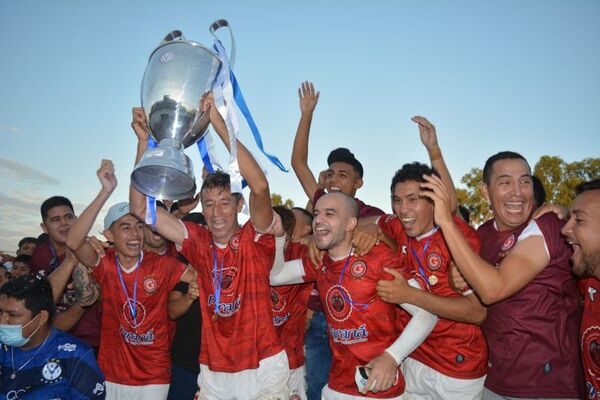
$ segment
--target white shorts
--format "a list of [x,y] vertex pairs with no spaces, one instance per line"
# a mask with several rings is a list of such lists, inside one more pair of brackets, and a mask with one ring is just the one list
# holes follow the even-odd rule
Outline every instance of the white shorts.
[[307,400],[306,387],[305,371],[305,367],[302,366],[297,368],[290,371],[290,376],[288,381],[288,385],[290,392],[289,400]]
[[166,400],[168,395],[169,388],[170,384],[154,384],[139,386],[124,385],[106,381],[105,388],[106,386],[106,400]]
[[198,400],[238,400],[245,399],[268,400],[289,400],[288,380],[290,374],[287,356],[285,350],[281,352],[260,361],[258,368],[231,373],[211,371],[207,365],[200,364],[200,373],[198,377],[199,392],[197,396]]
[[[373,399],[370,398],[359,396],[350,395],[338,392],[332,389],[328,385],[323,388],[321,400],[352,400]],[[407,400],[404,394],[399,397],[389,398],[389,400]]]
[[409,357],[405,359],[401,366],[406,384],[405,393],[406,400],[478,400],[482,398],[484,383],[486,375],[475,379],[459,379],[450,377],[439,372],[420,362]]

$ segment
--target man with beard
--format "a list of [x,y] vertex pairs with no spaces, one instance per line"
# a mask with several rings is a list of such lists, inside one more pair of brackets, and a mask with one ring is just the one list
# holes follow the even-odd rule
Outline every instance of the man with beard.
[[[336,192],[323,195],[315,204],[313,226],[317,247],[327,252],[323,258],[322,266],[314,266],[305,255],[302,260],[293,260],[281,265],[275,265],[271,274],[272,285],[292,284],[315,280],[325,310],[333,358],[328,385],[323,391],[323,399],[344,399],[377,398],[400,399],[404,391],[404,381],[399,365],[427,336],[435,324],[437,317],[417,307],[409,305],[401,305],[414,316],[406,327],[401,326],[398,319],[399,309],[394,305],[384,302],[376,294],[376,284],[381,279],[390,279],[384,268],[399,270],[413,285],[418,286],[409,272],[405,270],[391,249],[384,244],[377,245],[363,256],[353,255],[352,234],[358,222],[358,206],[353,198],[343,193]],[[368,375],[367,382],[359,386],[354,378],[359,367],[365,367]]]
[[561,232],[566,236],[574,251],[571,260],[573,273],[582,279],[580,283],[580,290],[584,298],[584,305],[580,331],[582,356],[586,385],[587,399],[592,400],[599,399],[600,393],[600,271],[600,178],[576,186],[577,195],[571,207],[571,215]]
[[488,309],[487,317],[482,326],[488,343],[490,366],[484,389],[483,399],[530,398],[579,398],[579,391],[583,386],[577,337],[580,315],[579,298],[569,265],[570,249],[565,239],[560,236],[561,222],[554,213],[548,213],[535,220],[531,219],[534,201],[530,166],[520,154],[512,152],[500,152],[487,160],[483,170],[482,191],[490,203],[495,217],[478,228],[482,245],[480,256],[471,248],[454,222],[448,204],[449,194],[440,179],[434,176],[426,176],[420,195],[431,198],[435,204],[435,221],[440,227],[457,267]]

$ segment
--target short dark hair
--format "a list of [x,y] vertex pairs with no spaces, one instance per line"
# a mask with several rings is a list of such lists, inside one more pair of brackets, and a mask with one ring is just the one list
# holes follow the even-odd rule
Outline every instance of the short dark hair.
[[47,218],[49,210],[55,207],[62,206],[68,206],[74,214],[73,206],[70,200],[65,197],[61,196],[54,196],[47,199],[42,203],[41,208],[41,214],[43,222]]
[[531,176],[532,180],[534,197],[536,205],[536,208],[540,207],[545,201],[546,197],[546,192],[542,182],[541,181],[537,176],[533,175]]
[[183,217],[181,221],[187,221],[195,223],[201,225],[206,225],[206,221],[205,218],[202,213],[198,212],[191,212]]
[[490,184],[491,175],[493,166],[497,161],[509,159],[519,159],[524,161],[530,169],[529,164],[525,158],[520,154],[515,152],[509,151],[502,151],[493,155],[487,159],[483,169],[483,182],[488,185]]
[[458,207],[458,211],[463,220],[468,224],[470,224],[470,215],[471,213],[468,208],[463,205],[459,205]]
[[47,278],[41,275],[28,274],[10,280],[0,287],[0,294],[18,300],[24,300],[25,307],[32,313],[32,317],[38,314],[45,309],[49,315],[49,321],[53,320],[56,310],[52,295],[52,289],[50,283]]
[[595,179],[593,180],[581,183],[575,187],[576,196],[584,192],[592,190],[596,190],[600,189],[600,179]]
[[24,238],[20,240],[18,244],[18,248],[20,248],[25,245],[29,243],[32,243],[37,244],[37,239],[33,237],[24,237]]
[[361,179],[363,176],[363,167],[361,163],[356,159],[354,155],[349,149],[345,148],[337,148],[330,152],[327,161],[328,166],[335,162],[343,162],[348,164],[352,166],[355,171]]
[[14,259],[14,262],[21,262],[27,265],[31,268],[32,264],[32,256],[25,254],[21,254]]
[[422,183],[425,182],[423,175],[435,175],[439,177],[439,174],[436,170],[425,164],[417,162],[404,164],[399,171],[398,169],[393,177],[390,189],[391,194],[393,194],[396,185],[401,182],[413,181]]
[[[204,180],[200,190],[201,194],[204,190],[217,189],[228,191],[231,192],[231,187],[230,178],[229,174],[219,170],[212,173],[207,174]],[[233,193],[234,197],[238,200],[242,197],[240,193]]]
[[273,206],[273,211],[277,213],[281,217],[283,228],[287,236],[291,238],[293,234],[295,228],[296,222],[295,217],[293,213],[289,208],[283,206],[277,205],[279,206]]
[[309,211],[303,208],[299,207],[292,207],[291,210],[296,210],[302,213],[302,215],[306,218],[309,225],[311,225],[312,224],[313,216]]

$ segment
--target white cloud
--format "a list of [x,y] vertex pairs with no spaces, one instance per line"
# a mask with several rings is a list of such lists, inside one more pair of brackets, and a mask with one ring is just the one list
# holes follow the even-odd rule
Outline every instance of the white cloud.
[[0,132],[4,133],[20,135],[24,133],[23,132],[20,128],[4,123],[0,123]]
[[13,160],[0,157],[0,173],[6,176],[7,175],[19,180],[27,180],[38,184],[55,185],[59,185],[59,180],[33,168]]

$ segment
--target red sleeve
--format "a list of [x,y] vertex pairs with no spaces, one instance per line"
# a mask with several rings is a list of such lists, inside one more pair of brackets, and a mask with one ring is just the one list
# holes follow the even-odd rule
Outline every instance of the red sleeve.
[[172,257],[168,256],[160,256],[160,269],[166,276],[166,280],[168,289],[171,290],[175,287],[180,280],[187,267],[182,263],[178,260]]
[[311,262],[309,257],[307,253],[302,257],[302,263],[304,270],[304,274],[305,274],[303,278],[305,282],[312,282],[316,281],[317,277],[317,270],[318,266],[316,266]]
[[105,255],[101,257],[97,266],[92,269],[92,276],[97,283],[102,287],[105,281],[106,277],[106,268],[109,267],[110,262],[114,257],[114,252],[108,250]]
[[548,213],[535,220],[544,237],[549,253],[551,262],[564,257],[566,255],[570,256],[572,252],[572,248],[567,242],[565,237],[560,234],[560,232],[565,222],[560,220],[554,213]]
[[388,236],[394,239],[399,245],[403,244],[403,240],[399,240],[404,236],[404,229],[400,221],[396,215],[390,214],[381,216],[378,220],[378,225],[382,232]]
[[410,265],[408,265],[399,257],[387,246],[385,244],[381,244],[376,246],[381,248],[381,250],[378,249],[378,256],[380,259],[381,267],[382,279],[387,280],[393,280],[394,278],[390,273],[385,272],[384,268],[394,269],[398,272],[407,280],[414,278],[413,270]]
[[264,264],[267,269],[267,275],[274,262],[275,250],[275,240],[273,234],[263,234],[256,232],[255,228],[251,221],[249,221],[244,224],[240,233],[240,242],[251,243],[254,248],[258,251],[258,255],[257,264],[262,265],[264,259]]
[[316,190],[313,196],[312,201],[313,209],[320,197],[321,197],[327,193],[322,188],[321,190],[320,188]]
[[203,226],[190,222],[183,222],[187,230],[187,238],[182,243],[180,252],[194,268],[198,269],[202,264],[201,255],[208,251],[209,251],[210,241],[211,239],[209,230]]
[[463,220],[459,216],[455,215],[453,218],[455,224],[461,232],[463,236],[467,241],[470,247],[478,254],[479,254],[481,246],[481,242],[477,231],[470,226]]

